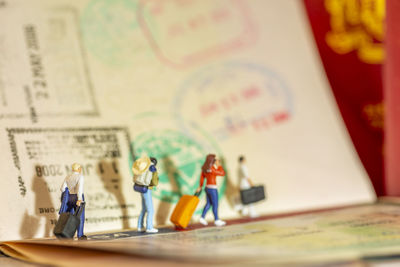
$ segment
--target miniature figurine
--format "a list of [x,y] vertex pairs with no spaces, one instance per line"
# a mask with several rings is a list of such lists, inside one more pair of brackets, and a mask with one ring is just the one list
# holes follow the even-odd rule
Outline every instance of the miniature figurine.
[[61,187],[62,195],[62,202],[61,207],[59,213],[69,213],[74,214],[80,208],[79,217],[80,222],[77,231],[77,236],[79,240],[85,240],[88,238],[83,233],[85,219],[84,196],[84,178],[82,174],[82,168],[80,164],[74,163],[72,166],[72,174],[67,175]]
[[[156,167],[158,161],[154,158],[145,156],[138,159],[133,163],[132,170],[134,174],[134,191],[141,193],[142,203],[142,209],[140,215],[138,219],[138,225],[137,230],[140,232],[155,233],[159,230],[153,227],[153,223],[154,211],[152,199],[152,188],[158,185],[158,175]],[[147,212],[146,225],[146,230],[144,230],[144,218]]]
[[[238,173],[239,183],[240,191],[249,189],[253,187],[253,184],[249,176],[248,170],[246,164],[246,160],[244,156],[243,155],[238,158],[239,163]],[[258,216],[252,204],[243,204],[241,211],[242,215],[246,216],[248,215],[253,218]]]
[[218,193],[216,181],[216,176],[224,176],[225,172],[220,163],[220,160],[215,158],[217,157],[213,154],[208,154],[202,168],[200,179],[200,184],[196,192],[200,192],[202,188],[204,180],[205,179],[207,180],[206,184],[205,193],[206,191],[207,202],[204,208],[199,222],[204,225],[209,225],[205,219],[206,214],[212,205],[212,208],[215,220],[214,224],[217,226],[222,226],[226,224],[226,222],[219,219],[218,214]]

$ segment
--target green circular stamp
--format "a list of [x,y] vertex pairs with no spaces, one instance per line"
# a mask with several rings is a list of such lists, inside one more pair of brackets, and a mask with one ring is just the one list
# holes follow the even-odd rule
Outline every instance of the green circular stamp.
[[[144,61],[154,56],[140,27],[137,16],[139,1],[135,0],[91,0],[84,10],[80,20],[84,41],[87,49],[98,58],[108,64],[120,66],[125,66]],[[140,15],[145,17],[148,22],[150,27],[152,26],[151,17],[145,13]]]
[[[159,184],[156,190],[152,191],[153,196],[163,201],[171,203],[175,203],[179,200],[181,196],[186,194],[190,195],[194,194],[198,186],[201,172],[201,167],[204,162],[206,156],[209,152],[204,147],[194,140],[175,130],[161,130],[159,131],[145,132],[136,137],[134,143],[132,143],[135,154],[138,157],[145,153],[158,159],[157,168],[159,176]],[[226,179],[223,179],[219,192],[220,199],[224,195],[226,186]],[[131,159],[131,165],[133,160]]]

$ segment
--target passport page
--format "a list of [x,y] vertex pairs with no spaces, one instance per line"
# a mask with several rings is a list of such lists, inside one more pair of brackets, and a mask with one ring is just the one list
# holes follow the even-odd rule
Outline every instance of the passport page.
[[[375,200],[374,191],[350,141],[324,73],[301,1],[285,0],[217,0],[164,0],[115,0],[56,1],[44,0],[0,0],[0,9],[0,55],[0,144],[3,149],[0,158],[3,177],[0,181],[0,198],[3,208],[0,224],[0,240],[4,240],[51,236],[58,216],[62,181],[71,171],[71,164],[78,161],[83,167],[86,208],[85,232],[135,228],[141,208],[141,195],[133,190],[131,166],[135,158],[145,154],[156,157],[160,183],[152,193],[155,212],[154,225],[167,225],[173,208],[182,195],[194,193],[199,184],[201,167],[208,153],[215,153],[222,161],[227,176],[217,178],[219,201],[219,216],[223,219],[240,217],[238,157],[244,154],[250,177],[255,185],[264,185],[267,199],[254,205],[255,212],[259,215],[371,202]],[[192,222],[197,222],[205,204],[206,197],[203,192]],[[210,210],[205,219],[212,221],[214,216]]]

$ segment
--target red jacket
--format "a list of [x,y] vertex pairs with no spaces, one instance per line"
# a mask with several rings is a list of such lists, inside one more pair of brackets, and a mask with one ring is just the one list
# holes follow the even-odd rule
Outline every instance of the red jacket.
[[207,179],[207,181],[206,185],[216,185],[216,176],[224,176],[225,174],[225,172],[221,165],[217,168],[216,168],[213,166],[212,165],[211,172],[202,172],[200,178],[200,187],[202,187],[204,182],[204,179]]

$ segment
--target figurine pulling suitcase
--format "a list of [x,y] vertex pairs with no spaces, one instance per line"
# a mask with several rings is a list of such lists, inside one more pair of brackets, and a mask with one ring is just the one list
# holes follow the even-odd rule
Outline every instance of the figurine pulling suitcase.
[[201,192],[200,190],[199,192],[197,192],[193,195],[183,195],[180,199],[175,208],[170,218],[170,220],[177,228],[181,228],[185,229],[188,225],[200,201],[199,196]]

